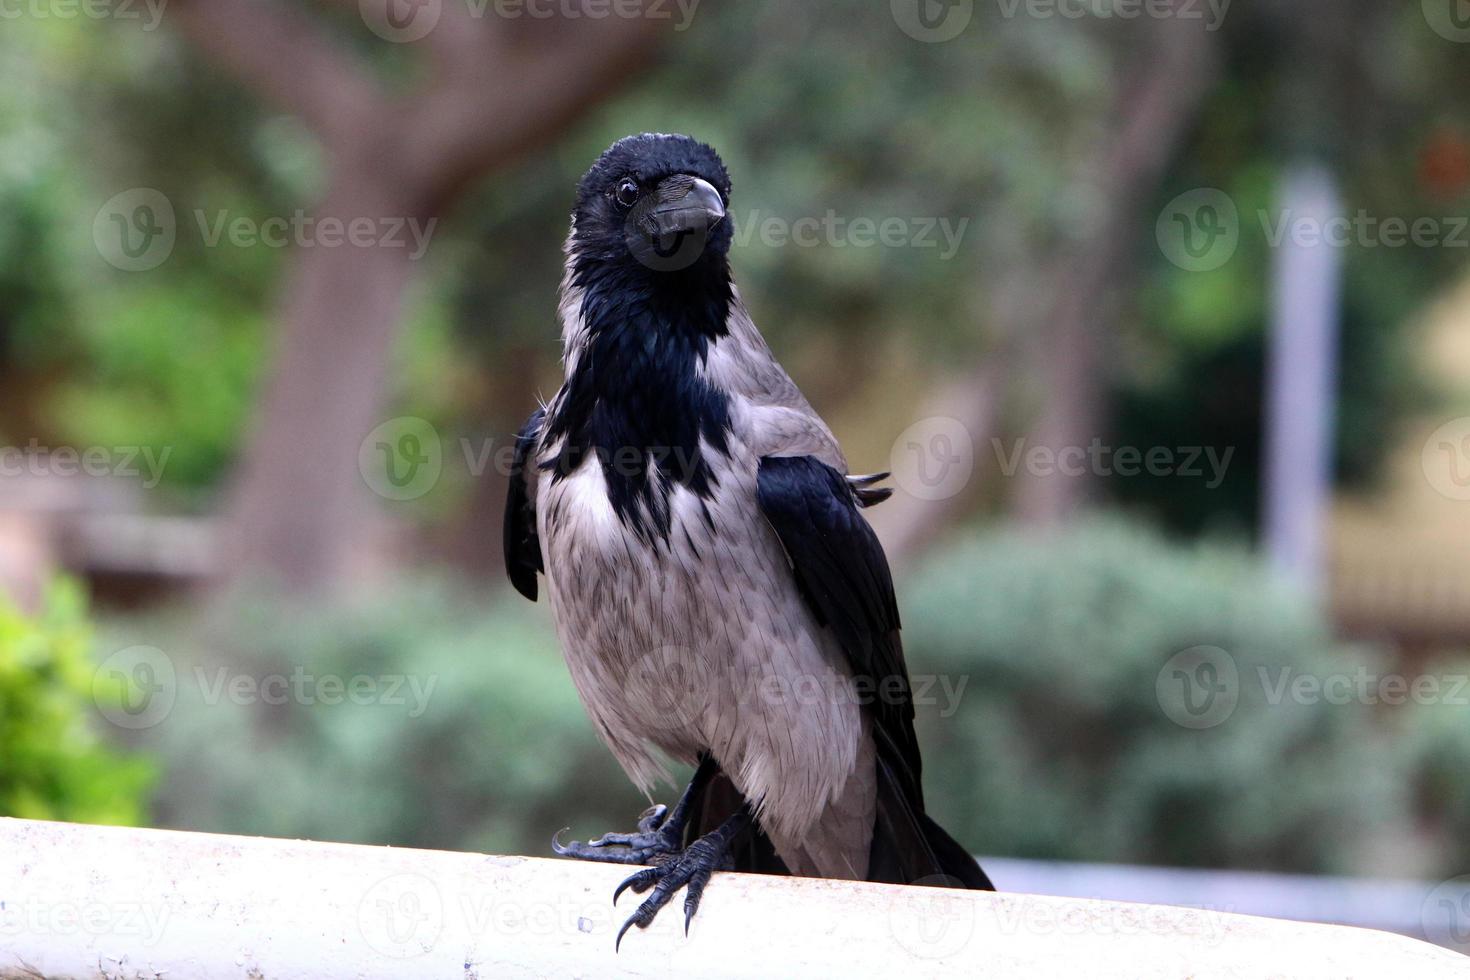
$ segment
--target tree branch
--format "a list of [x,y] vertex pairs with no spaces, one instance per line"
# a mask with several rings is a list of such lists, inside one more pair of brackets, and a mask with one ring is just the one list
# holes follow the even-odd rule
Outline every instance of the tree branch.
[[310,16],[270,0],[186,0],[171,13],[182,31],[202,51],[229,69],[241,82],[282,109],[300,117],[326,144],[335,145],[347,134],[362,127],[372,112],[384,103],[384,97],[370,79],[363,66],[315,24]]
[[[632,73],[651,50],[668,23],[648,16],[591,18],[586,16],[548,21],[523,19],[471,25],[481,39],[479,48],[446,38],[435,45],[436,76],[430,88],[412,102],[403,153],[404,178],[424,192],[426,210],[434,214],[474,177],[499,166],[562,130],[570,121]],[[445,17],[469,17],[452,4],[445,7]],[[442,21],[435,34],[462,34]]]

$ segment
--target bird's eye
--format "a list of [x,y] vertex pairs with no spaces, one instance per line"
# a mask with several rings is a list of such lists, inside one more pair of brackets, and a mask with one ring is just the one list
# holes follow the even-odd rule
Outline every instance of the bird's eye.
[[614,199],[624,207],[630,207],[637,201],[639,194],[638,184],[630,178],[625,178],[616,185],[613,192]]

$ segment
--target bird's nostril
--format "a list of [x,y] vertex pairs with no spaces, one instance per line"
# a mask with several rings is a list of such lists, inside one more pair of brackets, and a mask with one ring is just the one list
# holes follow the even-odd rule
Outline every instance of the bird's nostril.
[[694,188],[697,179],[692,176],[680,174],[667,178],[658,185],[658,198],[660,203],[668,203],[682,199]]

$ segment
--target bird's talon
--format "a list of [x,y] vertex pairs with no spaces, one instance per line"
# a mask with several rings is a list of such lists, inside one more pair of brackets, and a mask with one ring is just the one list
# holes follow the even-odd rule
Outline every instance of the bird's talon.
[[660,804],[654,804],[641,815],[637,825],[638,831],[645,834],[653,833],[661,827],[668,812],[667,806]]
[[646,928],[680,888],[686,888],[684,907],[684,929],[687,936],[693,918],[698,909],[704,889],[715,871],[727,866],[732,840],[749,825],[750,813],[743,810],[714,831],[695,841],[688,847],[665,863],[636,872],[621,883],[614,893],[614,905],[624,890],[630,889],[639,894],[652,891],[624,924],[617,937],[615,949],[630,926]]

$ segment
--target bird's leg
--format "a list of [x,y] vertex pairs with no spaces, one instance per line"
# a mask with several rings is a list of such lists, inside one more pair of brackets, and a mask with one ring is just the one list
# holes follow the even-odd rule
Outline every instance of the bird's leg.
[[646,928],[679,888],[686,887],[684,906],[686,936],[691,921],[698,908],[703,891],[715,870],[729,870],[731,846],[735,839],[751,826],[753,817],[748,805],[743,805],[739,811],[713,831],[699,838],[675,857],[659,865],[639,871],[620,884],[614,895],[614,905],[624,889],[631,889],[636,893],[653,892],[639,906],[619,931],[615,944],[616,951],[629,927]]
[[610,863],[641,864],[657,857],[676,854],[683,850],[683,838],[693,800],[712,779],[718,768],[712,757],[706,753],[701,755],[698,768],[672,811],[660,803],[641,814],[636,833],[610,832],[587,842],[571,841],[563,845],[559,840],[560,832],[552,839],[553,849],[558,855]]

